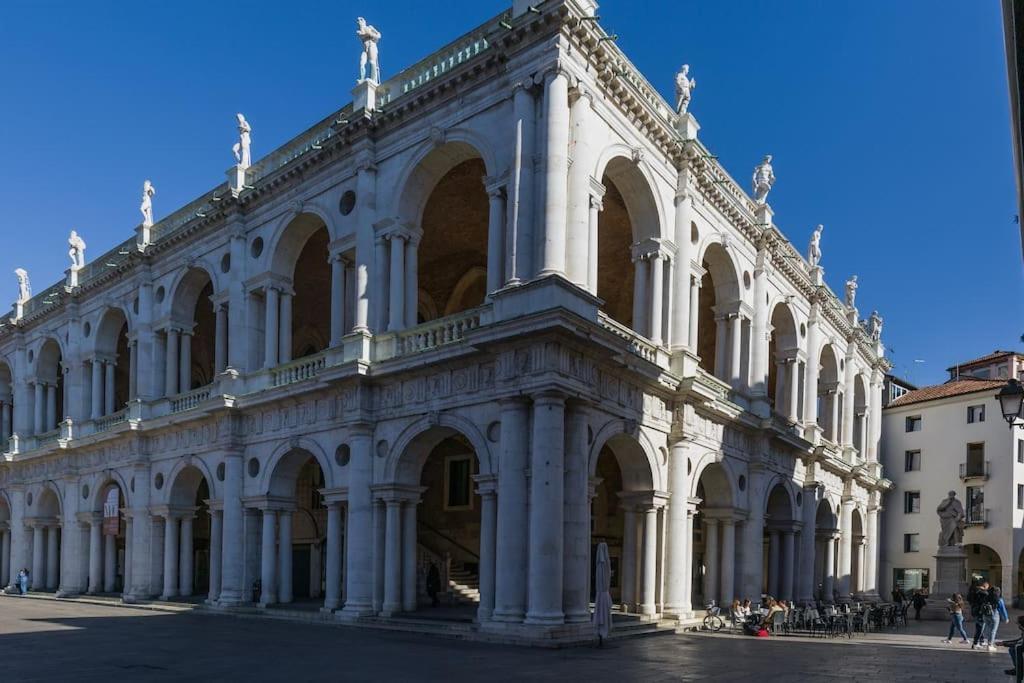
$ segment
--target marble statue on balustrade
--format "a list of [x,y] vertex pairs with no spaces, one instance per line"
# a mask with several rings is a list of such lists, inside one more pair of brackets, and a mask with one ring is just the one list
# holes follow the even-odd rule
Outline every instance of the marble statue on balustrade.
[[686,115],[691,98],[691,94],[696,85],[695,79],[690,79],[688,76],[689,64],[683,64],[675,79],[676,105],[676,113],[680,115]]
[[[362,44],[362,52],[360,56],[360,81],[368,80],[380,84],[380,74],[377,43],[381,38],[381,34],[374,26],[367,24],[363,17],[357,17],[358,28],[356,33]],[[370,74],[368,79],[366,66],[370,66]]]
[[759,204],[765,204],[768,193],[772,188],[776,180],[771,163],[772,159],[772,155],[766,155],[758,166],[756,166],[753,175],[753,189],[755,196],[755,202]]
[[883,319],[879,314],[877,310],[873,310],[870,316],[868,324],[868,332],[871,339],[876,342],[880,341],[883,321]]
[[232,148],[233,153],[239,167],[246,170],[251,164],[251,156],[250,152],[251,140],[251,127],[242,113],[236,114],[238,124],[239,140]]
[[155,189],[150,180],[145,180],[143,189],[142,198],[140,206],[140,211],[143,217],[143,226],[150,228],[153,224],[152,197],[156,194]]
[[85,267],[85,256],[86,244],[83,239],[79,236],[75,230],[72,230],[68,240],[69,249],[68,254],[71,261],[71,271],[78,271]]
[[941,527],[938,542],[939,548],[954,546],[961,546],[963,542],[963,535],[965,524],[965,515],[963,506],[956,498],[956,491],[950,491],[947,498],[942,501],[937,508]]
[[820,245],[821,236],[823,231],[823,225],[819,224],[814,230],[809,243],[807,260],[812,269],[819,267],[822,256]]
[[848,308],[855,309],[855,303],[858,286],[857,279],[857,275],[854,275],[845,282],[845,302]]
[[23,304],[31,298],[31,286],[28,273],[25,269],[18,268],[14,271],[18,280],[19,292],[17,302],[19,304]]

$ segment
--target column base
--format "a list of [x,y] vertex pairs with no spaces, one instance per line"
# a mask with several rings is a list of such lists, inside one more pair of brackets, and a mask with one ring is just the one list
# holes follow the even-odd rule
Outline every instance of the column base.
[[243,600],[242,595],[240,591],[222,591],[217,599],[218,606],[227,607],[236,606],[248,601]]
[[334,614],[337,609],[338,609],[339,605],[338,603],[333,604],[333,606],[325,603],[324,607],[321,607],[319,611],[324,614]]
[[565,617],[563,613],[559,611],[558,612],[542,613],[528,613],[523,623],[527,625],[542,625],[546,626],[561,625],[565,623]]
[[71,589],[66,590],[58,589],[55,593],[55,597],[60,598],[75,597],[81,595],[82,592]]
[[335,611],[335,617],[342,621],[354,621],[375,616],[374,612],[371,605],[347,605],[339,611]]
[[490,621],[501,623],[522,623],[525,617],[525,613],[516,611],[506,611],[496,610],[492,613]]

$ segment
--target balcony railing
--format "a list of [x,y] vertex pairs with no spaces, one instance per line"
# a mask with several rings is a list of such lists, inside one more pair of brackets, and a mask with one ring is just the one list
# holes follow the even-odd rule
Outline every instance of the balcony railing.
[[470,331],[480,327],[483,315],[489,309],[485,307],[480,307],[434,320],[428,322],[398,333],[395,348],[395,355],[398,356],[425,351],[463,340],[466,334]]
[[326,353],[319,353],[271,369],[273,387],[283,386],[316,377],[326,366]]
[[982,462],[968,462],[959,464],[959,476],[963,481],[964,479],[977,478],[988,479],[990,475],[990,461],[986,460]]
[[599,311],[599,321],[603,327],[628,342],[630,350],[635,354],[653,363],[657,361],[657,347],[641,335],[615,320],[604,313]]
[[37,435],[36,438],[37,449],[57,442],[60,437],[61,431],[59,428]]
[[94,423],[94,433],[100,433],[108,431],[118,425],[127,422],[128,416],[128,412],[126,408],[98,419]]
[[171,407],[171,413],[174,414],[194,409],[210,398],[212,394],[212,387],[205,386],[186,393],[180,394],[170,399]]
[[988,508],[967,508],[965,524],[970,525],[975,525],[986,526],[990,511]]

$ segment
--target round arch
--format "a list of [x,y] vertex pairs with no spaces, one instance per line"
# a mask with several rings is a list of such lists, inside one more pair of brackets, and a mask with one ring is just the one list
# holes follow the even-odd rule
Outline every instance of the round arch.
[[[646,487],[650,490],[664,490],[662,472],[656,456],[657,450],[642,429],[638,429],[635,434],[631,433],[629,420],[614,419],[605,423],[593,436],[588,456],[588,470],[590,478],[596,475],[599,457],[606,444],[613,451],[625,478],[628,470],[632,475],[629,480],[638,485],[634,488]],[[640,467],[641,461],[647,467]]]
[[384,466],[384,481],[404,481],[410,478],[414,484],[418,482],[419,471],[431,451],[438,443],[451,436],[460,435],[469,441],[477,457],[480,474],[495,474],[492,457],[486,438],[473,421],[456,414],[444,413],[432,419],[428,416],[424,416],[406,427],[396,440],[386,458]]
[[120,490],[125,502],[126,507],[131,508],[131,493],[129,485],[125,481],[123,475],[114,469],[103,473],[95,479],[95,486],[92,492],[89,510],[93,512],[102,512],[106,495],[106,491],[112,486],[117,486]]
[[623,145],[612,145],[603,151],[595,168],[594,178],[608,179],[614,184],[621,196],[631,220],[634,243],[646,239],[658,239],[666,236],[664,214],[659,194],[653,189],[657,187],[656,180],[645,161],[633,161],[633,150]]
[[[335,474],[330,465],[330,460],[319,443],[309,437],[300,437],[288,441],[278,446],[268,458],[260,476],[259,489],[262,494],[283,495],[290,495],[294,488],[294,479],[302,465],[311,458],[315,460],[323,473],[326,487],[331,488],[335,486]],[[287,494],[277,494],[270,489],[275,488],[275,479],[277,475],[284,480],[290,481],[291,485]]]
[[[764,497],[762,503],[762,508],[766,513],[771,514],[771,508],[774,502],[777,506],[781,500],[777,497],[774,498],[776,491],[781,491],[786,503],[785,509],[789,514],[788,520],[793,520],[797,519],[799,506],[796,499],[796,494],[793,488],[791,479],[785,475],[779,474],[775,474],[765,487]],[[776,512],[783,510],[777,507]]]
[[737,476],[727,458],[719,451],[706,451],[694,461],[690,479],[690,497],[696,498],[705,473],[709,475],[713,488],[720,493],[728,493],[727,505],[717,505],[713,507],[735,507],[741,499],[742,493],[739,488]]
[[[201,458],[194,456],[190,458],[179,459],[165,477],[165,486],[164,503],[168,505],[177,505],[185,494],[186,489],[190,488],[194,489],[198,487],[202,480],[206,482],[211,499],[219,498],[219,493],[215,487],[216,481],[205,461]],[[191,501],[184,503],[188,507],[193,504],[194,498],[194,493]]]
[[424,141],[405,164],[404,170],[395,185],[400,191],[395,198],[391,215],[419,224],[428,199],[435,186],[451,170],[463,162],[476,158],[482,160],[487,176],[495,176],[497,168],[496,156],[490,141],[470,129],[460,127],[445,131],[445,143],[438,145],[430,139]]
[[173,319],[180,322],[192,320],[203,289],[209,284],[215,295],[219,290],[214,269],[204,262],[197,261],[179,273],[170,289],[170,314]]
[[47,481],[40,485],[33,502],[34,514],[31,516],[40,517],[52,517],[61,518],[63,507],[63,497],[58,486],[53,481]]
[[[321,229],[326,231],[328,244],[333,238],[330,224],[326,218],[324,212],[315,207],[304,205],[301,211],[291,211],[279,221],[272,233],[269,246],[265,251],[269,256],[268,271],[289,279],[294,277],[296,265],[302,252],[310,238]],[[325,251],[324,256],[325,263],[328,255]]]
[[117,352],[119,344],[119,336],[122,329],[126,329],[129,335],[132,328],[127,311],[119,306],[106,306],[98,317],[93,336],[93,350],[98,353],[113,354]]

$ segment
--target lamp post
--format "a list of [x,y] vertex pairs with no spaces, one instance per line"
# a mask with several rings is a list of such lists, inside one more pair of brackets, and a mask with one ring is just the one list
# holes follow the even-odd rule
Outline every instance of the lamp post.
[[996,397],[999,401],[1003,418],[1008,424],[1011,429],[1015,426],[1017,419],[1022,417],[1022,405],[1024,405],[1024,386],[1016,378],[1010,378],[1006,385],[1002,387]]

